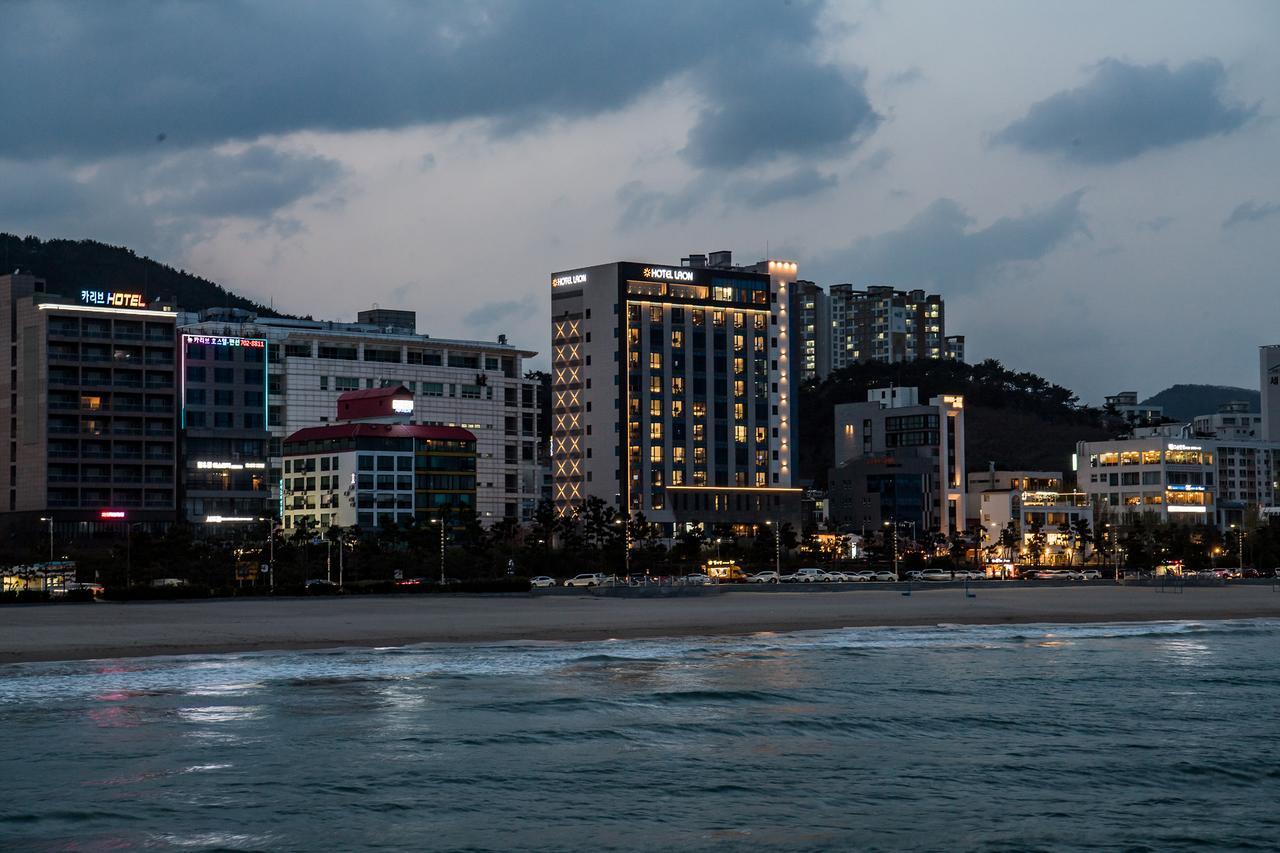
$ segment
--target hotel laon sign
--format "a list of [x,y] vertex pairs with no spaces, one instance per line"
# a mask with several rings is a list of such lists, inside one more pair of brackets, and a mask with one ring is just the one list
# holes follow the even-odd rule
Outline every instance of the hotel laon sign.
[[644,267],[642,271],[642,277],[667,281],[690,282],[694,281],[694,274],[693,270],[687,269],[676,269],[666,268]]

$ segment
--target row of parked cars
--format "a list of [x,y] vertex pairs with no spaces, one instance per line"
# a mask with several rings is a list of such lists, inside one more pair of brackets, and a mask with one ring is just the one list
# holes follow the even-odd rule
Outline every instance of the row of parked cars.
[[[693,573],[673,578],[652,578],[641,575],[623,578],[602,573],[581,573],[560,583],[548,575],[531,578],[531,586],[536,589],[558,586],[587,588],[618,585],[641,586],[648,583],[699,585],[717,583],[775,584],[880,582],[889,583],[902,581],[927,582],[945,582],[987,579],[981,571],[966,569],[951,570],[936,568],[908,571],[901,577],[888,570],[831,571],[814,567],[808,567],[780,575],[774,571],[762,571],[751,574],[734,573],[727,577],[716,578],[704,573]],[[1081,568],[1066,570],[1045,569],[1033,572],[1030,576],[1034,579],[1084,581],[1101,579],[1101,573],[1096,569]]]

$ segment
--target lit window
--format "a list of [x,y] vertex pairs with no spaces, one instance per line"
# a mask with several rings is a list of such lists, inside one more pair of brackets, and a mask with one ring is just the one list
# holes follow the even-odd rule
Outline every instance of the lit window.
[[650,362],[650,368],[654,370],[662,370],[662,354],[655,352],[650,354],[649,364]]
[[725,313],[720,310],[713,311],[713,325],[719,327],[723,327],[725,322]]
[[662,463],[664,455],[662,446],[658,445],[650,446],[650,463]]
[[747,428],[743,425],[736,425],[734,428],[734,432],[735,442],[739,444],[745,444],[747,440]]
[[650,423],[650,438],[656,440],[662,439],[663,435],[663,426],[661,421],[654,421]]
[[695,447],[693,450],[693,460],[696,465],[706,465],[706,447]]
[[674,400],[672,403],[672,416],[675,418],[679,418],[683,416],[684,412],[684,405],[682,400]]
[[682,445],[673,447],[672,459],[673,463],[682,464],[686,461],[686,450]]
[[701,441],[705,439],[705,424],[699,423],[695,423],[693,426],[693,438],[697,441]]
[[658,376],[653,376],[651,379],[650,393],[656,395],[661,395],[663,392],[663,386],[662,377]]
[[661,307],[654,306],[650,308],[650,321],[653,323],[663,323],[663,311]]
[[756,427],[755,432],[755,439],[757,444],[764,444],[766,440],[767,431],[765,427]]
[[741,420],[745,418],[745,404],[741,403],[734,403],[734,416],[735,420]]
[[683,345],[683,330],[672,330],[671,339],[671,345],[673,349],[680,349]]
[[692,413],[695,418],[703,418],[706,414],[706,406],[705,402],[694,402],[691,404],[692,408]]
[[734,374],[741,374],[745,372],[745,359],[737,356],[734,360]]
[[745,396],[745,380],[734,380],[734,395],[737,397]]
[[[672,393],[677,395],[684,394],[684,379],[680,377],[674,377],[672,380]],[[661,388],[659,385],[659,390],[654,393],[661,393]],[[659,378],[659,383],[662,381]]]
[[662,399],[652,399],[650,406],[650,416],[655,418],[662,417]]
[[745,315],[741,312],[734,312],[734,328],[743,328],[745,324]]
[[674,469],[671,473],[671,485],[676,486],[683,485],[684,481],[684,471],[681,469]]

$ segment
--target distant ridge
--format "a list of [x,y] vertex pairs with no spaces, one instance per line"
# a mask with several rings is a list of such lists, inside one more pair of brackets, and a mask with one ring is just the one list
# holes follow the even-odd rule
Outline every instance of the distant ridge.
[[1222,404],[1234,401],[1248,401],[1253,412],[1260,411],[1260,393],[1255,389],[1203,384],[1175,384],[1142,402],[1162,406],[1166,417],[1179,421],[1188,422],[1196,416],[1215,413]]
[[128,248],[109,245],[90,240],[41,239],[33,236],[21,238],[9,233],[0,233],[0,274],[7,274],[17,269],[44,279],[50,291],[65,296],[73,296],[81,289],[142,291],[147,300],[173,297],[181,309],[195,311],[211,307],[241,308],[263,316],[288,316],[229,291],[214,282],[136,254]]

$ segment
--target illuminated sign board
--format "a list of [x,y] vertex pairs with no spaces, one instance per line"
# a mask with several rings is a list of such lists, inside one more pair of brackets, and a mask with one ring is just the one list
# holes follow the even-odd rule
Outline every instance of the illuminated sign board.
[[113,510],[102,510],[98,513],[101,520],[122,520],[127,518],[127,514],[125,511]]
[[1206,490],[1206,486],[1200,485],[1171,484],[1167,486],[1167,489],[1173,491],[1195,491],[1202,492]]
[[414,403],[412,399],[393,399],[391,404],[394,412],[404,414],[412,414],[414,410]]
[[1171,443],[1167,445],[1167,450],[1188,451],[1197,451],[1202,450],[1201,446]]
[[206,523],[224,523],[247,522],[252,522],[258,520],[256,517],[241,517],[214,515],[208,515],[205,519]]
[[145,308],[146,304],[141,293],[119,292],[92,290],[81,290],[80,295],[81,302],[92,305],[122,308]]
[[1170,513],[1197,513],[1202,514],[1206,513],[1206,507],[1202,506],[1187,506],[1171,505],[1166,507],[1167,511]]
[[694,270],[686,269],[656,268],[653,267],[645,267],[642,271],[642,276],[646,278],[657,279],[668,281],[694,282]]
[[214,336],[207,336],[184,334],[183,338],[188,343],[203,345],[239,347],[254,349],[266,349],[266,341],[261,339],[249,339],[236,337]]
[[264,470],[266,466],[264,462],[254,462],[236,463],[228,461],[220,461],[198,460],[194,464],[197,470]]
[[582,284],[586,284],[588,278],[586,273],[573,274],[558,276],[552,278],[552,288]]

